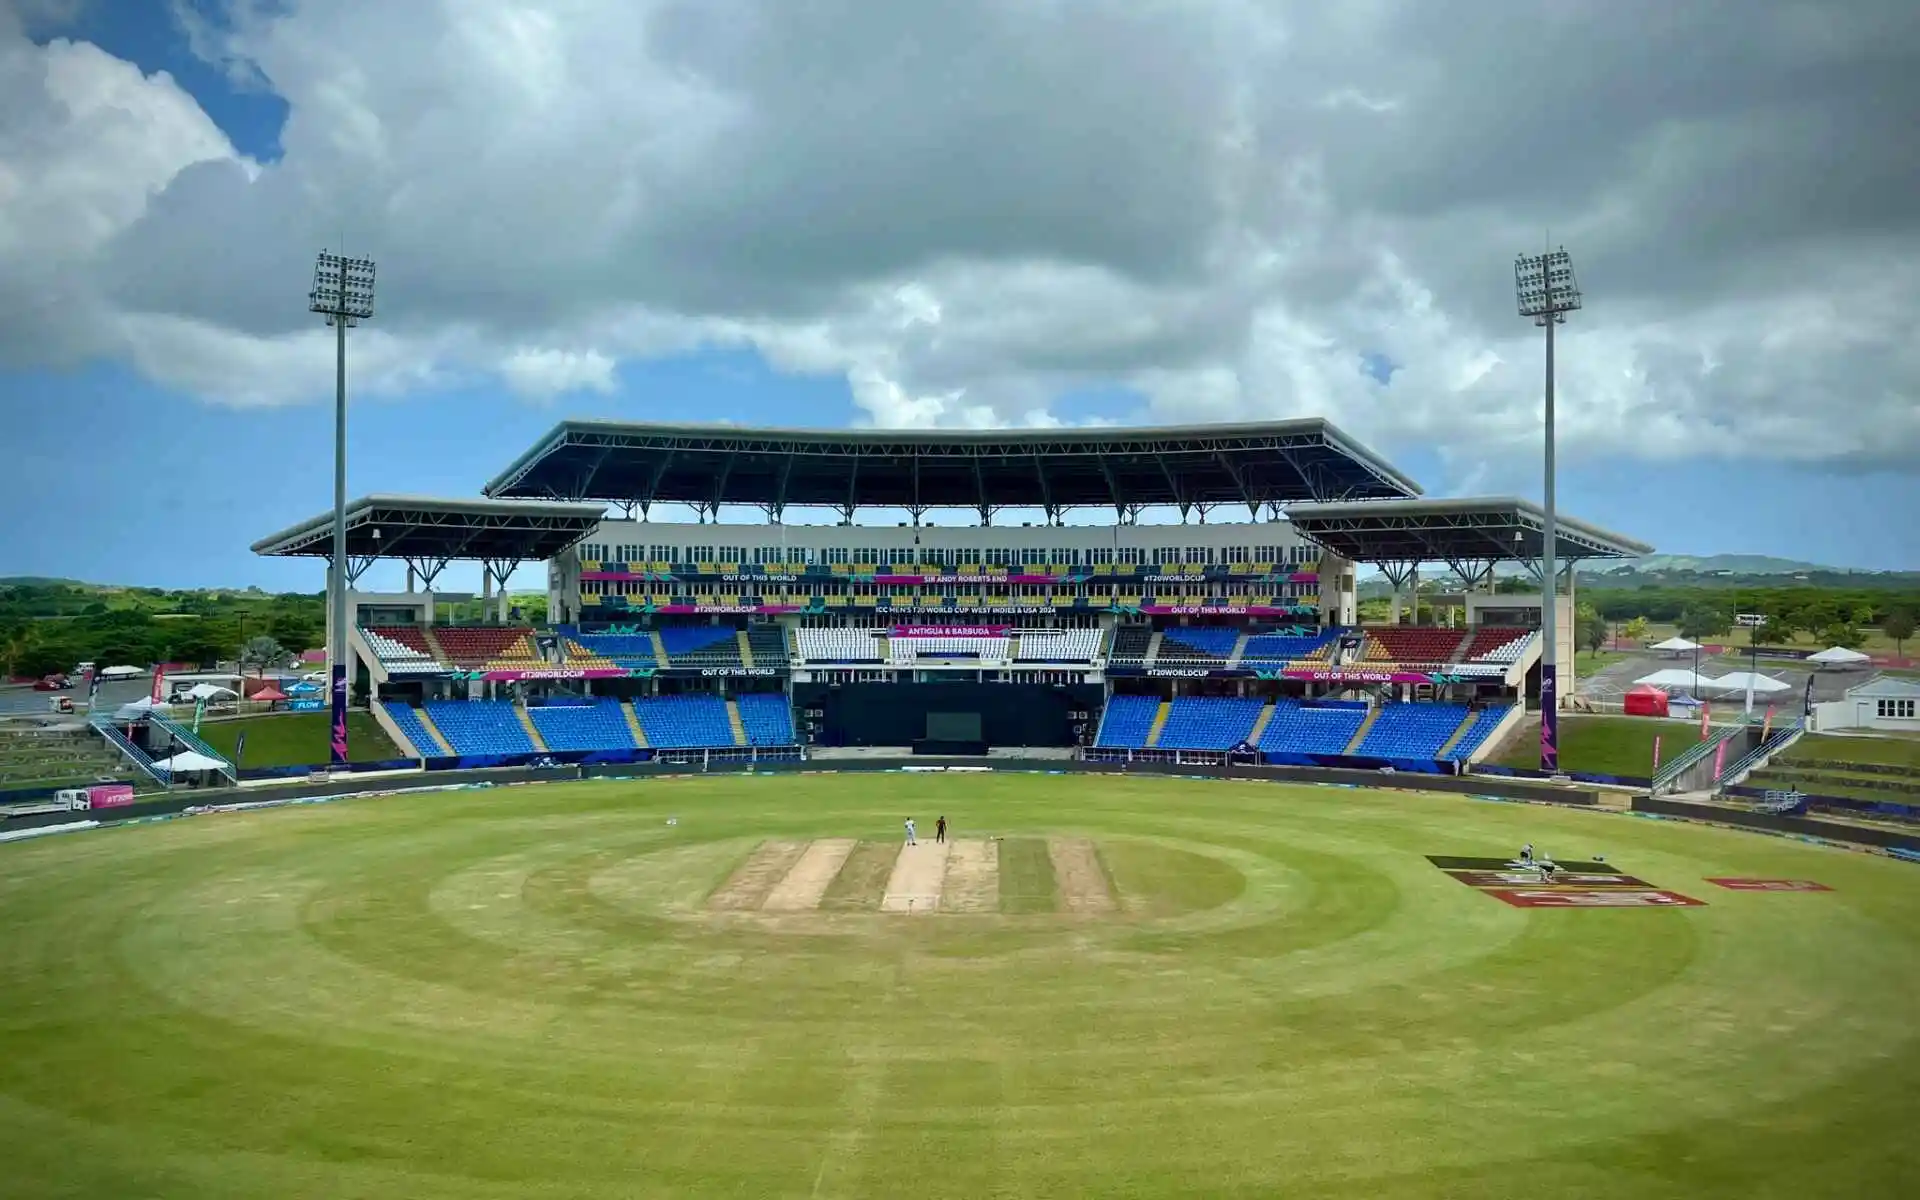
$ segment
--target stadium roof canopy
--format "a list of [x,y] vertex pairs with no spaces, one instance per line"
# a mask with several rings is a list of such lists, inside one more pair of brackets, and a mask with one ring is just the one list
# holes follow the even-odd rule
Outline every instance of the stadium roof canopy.
[[[1363,503],[1308,503],[1288,507],[1287,516],[1300,534],[1353,562],[1387,567],[1427,562],[1448,563],[1465,578],[1476,578],[1497,562],[1518,562],[1537,565],[1544,543],[1545,512],[1536,504],[1510,497],[1455,499],[1417,499]],[[1556,557],[1561,561],[1634,557],[1650,553],[1652,547],[1562,514],[1557,516]]]
[[789,505],[829,506],[849,515],[860,507],[883,506],[918,512],[933,508],[1041,508],[1050,514],[1076,507],[1111,507],[1123,513],[1158,505],[1203,509],[1215,505],[1276,506],[1293,501],[1375,499],[1419,495],[1418,485],[1324,419],[1190,427],[965,431],[752,429],[715,425],[566,421],[558,425],[483,489],[488,497],[610,501],[645,509],[653,503],[676,502],[707,510],[723,505],[756,505],[776,516]]
[[[397,559],[420,565],[429,578],[450,560],[477,560],[494,564],[548,560],[587,536],[605,516],[603,505],[419,497],[375,494],[350,502],[345,513],[350,577],[357,578],[373,560]],[[327,512],[253,543],[252,550],[260,555],[328,557],[333,553],[333,513]]]

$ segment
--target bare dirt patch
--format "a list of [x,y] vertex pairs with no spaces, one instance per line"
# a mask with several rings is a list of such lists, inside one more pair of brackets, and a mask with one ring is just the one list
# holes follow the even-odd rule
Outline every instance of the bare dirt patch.
[[939,908],[951,843],[923,843],[901,846],[881,904],[881,912],[930,913]]
[[1109,882],[1090,838],[1049,838],[1048,851],[1053,866],[1061,909],[1069,914],[1105,914],[1115,912],[1116,905]]
[[749,911],[759,909],[775,886],[784,878],[806,850],[808,842],[789,840],[771,840],[761,844],[709,899],[709,907],[717,911]]
[[999,906],[999,842],[985,839],[967,839],[952,841],[939,905],[943,911],[962,913],[995,912]]
[[761,909],[770,912],[801,912],[815,910],[856,845],[856,839],[818,839],[811,843],[776,886],[767,895]]

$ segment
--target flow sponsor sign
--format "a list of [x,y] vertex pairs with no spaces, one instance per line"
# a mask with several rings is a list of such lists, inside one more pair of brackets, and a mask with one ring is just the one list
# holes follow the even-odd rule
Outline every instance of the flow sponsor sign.
[[1727,890],[1769,892],[1826,892],[1834,890],[1826,885],[1811,880],[1779,879],[1710,878],[1706,881]]

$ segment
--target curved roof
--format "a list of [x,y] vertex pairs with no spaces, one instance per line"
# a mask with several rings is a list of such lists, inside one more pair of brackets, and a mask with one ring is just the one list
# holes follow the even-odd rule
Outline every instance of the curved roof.
[[1126,427],[970,431],[930,430],[757,429],[705,424],[635,424],[605,421],[563,421],[485,487],[486,496],[635,503],[743,504],[777,511],[788,506],[939,508],[1035,507],[1051,512],[1069,508],[1278,504],[1301,500],[1372,499],[1418,495],[1419,485],[1327,421],[1309,420],[1170,428]]
[[[1354,504],[1336,503],[1297,504],[1287,509],[1288,518],[1302,535],[1353,562],[1378,564],[1396,562],[1531,561],[1539,559],[1544,541],[1545,515],[1541,506],[1511,496],[1450,499],[1421,499]],[[1562,561],[1636,557],[1653,552],[1651,546],[1562,514],[1556,514],[1556,557]]]
[[[349,502],[346,511],[347,552],[352,558],[545,561],[576,543],[597,527],[606,514],[603,505],[443,498],[374,494]],[[251,549],[260,555],[327,557],[333,552],[333,513],[329,511],[255,542]]]

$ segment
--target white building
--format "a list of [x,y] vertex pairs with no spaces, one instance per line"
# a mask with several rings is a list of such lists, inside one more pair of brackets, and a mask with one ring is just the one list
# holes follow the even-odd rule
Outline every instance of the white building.
[[1885,675],[1881,675],[1849,689],[1841,700],[1814,705],[1813,728],[1822,731],[1856,729],[1895,732],[1920,732],[1920,681]]

